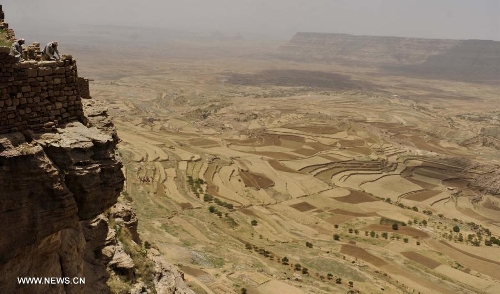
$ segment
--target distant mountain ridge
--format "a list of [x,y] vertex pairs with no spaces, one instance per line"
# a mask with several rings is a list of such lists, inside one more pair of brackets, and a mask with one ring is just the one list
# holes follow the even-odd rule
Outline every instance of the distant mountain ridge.
[[434,78],[455,79],[474,81],[500,81],[500,42],[485,40],[459,40],[369,36],[357,36],[346,34],[324,33],[297,33],[288,44],[280,47],[280,54],[282,58],[308,62],[337,63],[343,65],[354,66],[377,67],[393,73],[416,75]]

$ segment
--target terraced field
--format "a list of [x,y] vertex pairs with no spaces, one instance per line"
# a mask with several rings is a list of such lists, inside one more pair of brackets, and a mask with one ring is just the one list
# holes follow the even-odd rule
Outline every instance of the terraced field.
[[[151,65],[154,71],[110,81],[104,80],[92,82],[93,97],[109,102],[121,140],[120,148],[127,180],[125,196],[132,199],[140,220],[139,229],[142,239],[148,241],[157,254],[180,268],[189,284],[199,293],[240,293],[242,287],[250,293],[347,293],[350,289],[366,293],[494,293],[500,292],[499,261],[480,255],[478,247],[500,253],[498,245],[485,246],[485,241],[500,234],[499,197],[470,184],[473,178],[488,171],[482,167],[499,162],[490,148],[471,149],[459,145],[459,141],[485,126],[480,122],[470,125],[457,115],[474,110],[477,104],[463,99],[450,111],[443,109],[450,102],[437,99],[423,102],[406,98],[412,94],[433,97],[431,86],[440,89],[460,88],[489,102],[498,98],[491,87],[476,91],[473,84],[428,81],[424,92],[421,80],[399,79],[364,74],[357,70],[340,68],[353,75],[353,81],[374,78],[370,90],[323,88],[292,86],[288,82],[278,85],[222,82],[232,72],[258,72],[270,65],[264,60],[228,59],[174,60],[159,62],[144,58],[141,62]],[[294,69],[296,64],[276,61],[275,66]],[[341,69],[324,65],[321,70],[332,71]],[[302,75],[311,67],[300,65]],[[285,78],[299,73],[290,70]],[[321,85],[329,81],[322,74]],[[266,80],[267,71],[258,76]]]

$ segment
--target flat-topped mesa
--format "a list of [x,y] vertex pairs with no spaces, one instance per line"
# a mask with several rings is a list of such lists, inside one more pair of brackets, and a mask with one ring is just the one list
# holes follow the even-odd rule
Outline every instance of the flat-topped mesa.
[[5,49],[0,51],[0,65],[2,69],[0,80],[0,133],[29,130],[37,132],[51,131],[55,128],[69,122],[84,121],[76,62],[71,56],[64,56],[60,61],[29,61],[17,62]]
[[280,48],[280,58],[309,62],[317,62],[329,64],[336,64],[350,66],[379,68],[391,74],[415,76],[419,77],[471,81],[492,82],[497,84],[500,79],[500,56],[499,52],[500,42],[489,40],[462,40],[411,38],[379,36],[358,36],[345,34],[323,33],[297,33],[288,43]]

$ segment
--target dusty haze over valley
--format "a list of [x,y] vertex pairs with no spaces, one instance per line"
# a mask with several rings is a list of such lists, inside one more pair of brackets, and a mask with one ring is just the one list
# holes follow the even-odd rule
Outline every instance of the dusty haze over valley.
[[[6,20],[26,42],[58,40],[61,54],[70,54],[78,63],[78,76],[88,78],[91,98],[82,97],[83,111],[79,121],[40,130],[0,134],[0,157],[10,163],[13,149],[40,143],[55,167],[46,172],[54,182],[63,181],[78,201],[67,210],[76,215],[81,234],[85,265],[100,272],[92,277],[101,293],[244,293],[256,294],[313,293],[500,293],[500,41],[498,1],[332,1],[187,1],[180,3],[169,1],[88,1],[84,3],[50,0],[46,1],[2,2]],[[68,257],[75,233],[64,231],[50,235],[50,244],[62,244],[56,256]],[[26,274],[22,266],[14,266],[24,249],[20,247],[8,255],[0,255],[0,273],[14,269]],[[26,244],[32,256],[48,248],[34,239]],[[97,289],[66,287],[57,293],[91,293]],[[12,174],[0,163],[0,179],[7,181]],[[65,56],[69,73],[77,75],[74,61]],[[87,202],[77,197],[82,190],[92,195]],[[13,191],[13,187],[0,183],[0,191]],[[65,274],[72,259],[60,266]],[[117,171],[122,164],[123,179]],[[96,187],[102,187],[102,200]]]

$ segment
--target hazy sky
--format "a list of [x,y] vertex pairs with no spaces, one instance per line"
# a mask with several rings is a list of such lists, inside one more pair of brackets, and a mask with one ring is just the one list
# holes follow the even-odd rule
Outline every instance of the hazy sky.
[[49,25],[86,24],[95,24],[165,27],[173,29],[186,29],[192,31],[219,31],[227,33],[249,33],[288,38],[298,31],[305,31],[416,37],[461,39],[487,39],[500,40],[500,0],[313,0],[145,0],[141,1],[121,0],[0,0],[6,14],[7,20],[13,28],[19,27],[25,29],[32,26],[42,28]]

